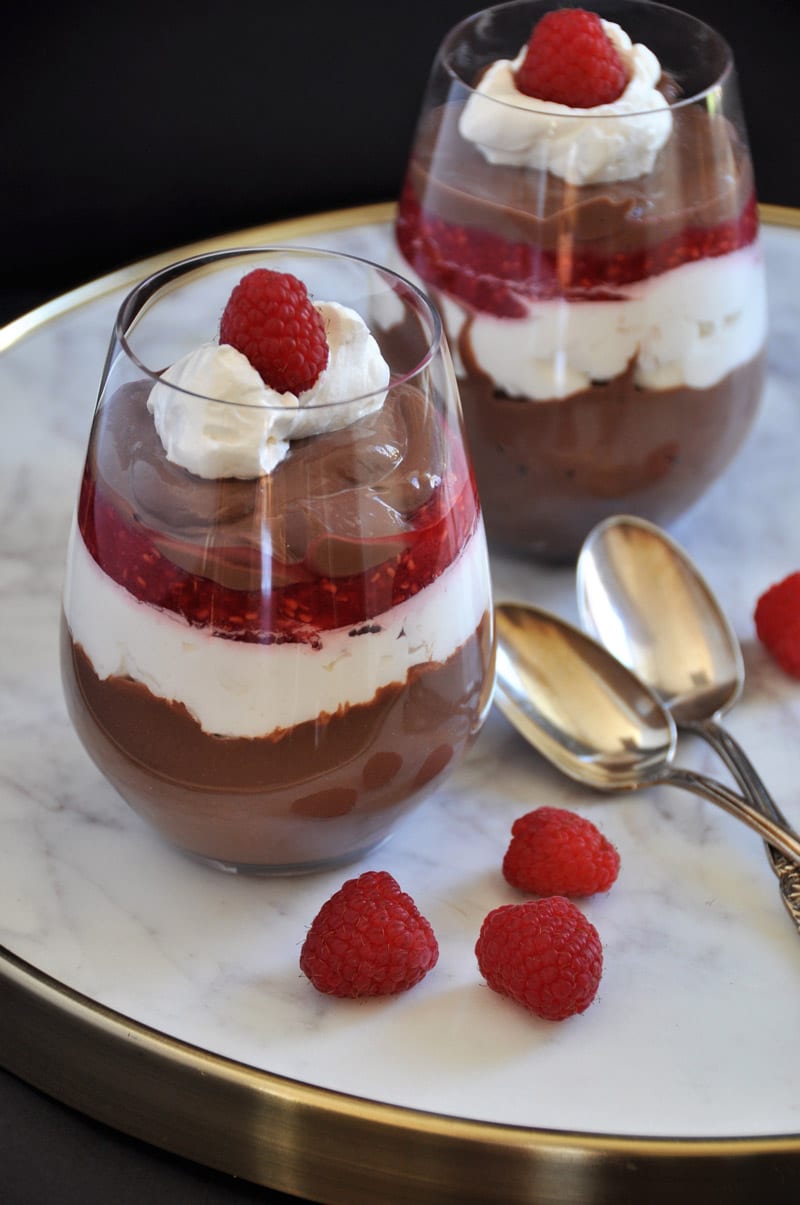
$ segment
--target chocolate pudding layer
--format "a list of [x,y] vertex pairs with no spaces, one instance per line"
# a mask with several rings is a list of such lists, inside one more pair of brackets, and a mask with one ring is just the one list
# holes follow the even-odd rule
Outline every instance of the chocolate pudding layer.
[[[565,563],[575,559],[586,535],[595,524],[617,512],[635,513],[661,525],[671,522],[696,501],[732,460],[755,419],[763,381],[766,356],[760,355],[707,389],[677,388],[650,391],[634,385],[632,371],[561,400],[537,401],[506,396],[473,364],[459,382],[489,540],[546,562]],[[465,360],[469,362],[467,341],[464,337]]]
[[79,736],[97,766],[131,806],[177,846],[200,857],[251,871],[284,872],[348,860],[375,845],[464,751],[479,728],[489,705],[492,675],[491,625],[488,612],[474,634],[444,663],[427,663],[412,668],[405,680],[380,688],[372,700],[254,739],[219,737],[205,732],[182,704],[155,696],[144,684],[127,677],[99,678],[82,649],[73,642],[66,621],[61,624],[62,673],[69,712]]
[[[663,242],[740,222],[753,196],[754,184],[750,156],[730,123],[722,116],[711,116],[702,104],[674,107],[672,132],[649,174],[632,179],[577,186],[549,172],[488,162],[477,147],[463,138],[457,128],[462,105],[448,104],[424,116],[409,166],[407,188],[427,217],[441,219],[449,225],[498,236],[509,245],[524,243],[547,253],[558,253],[565,243],[579,251],[590,248],[598,257],[644,252]],[[504,265],[494,264],[501,276]]]

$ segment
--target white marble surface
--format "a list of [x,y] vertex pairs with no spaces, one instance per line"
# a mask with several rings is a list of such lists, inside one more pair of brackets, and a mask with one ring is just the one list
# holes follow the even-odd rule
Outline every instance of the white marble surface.
[[[349,869],[298,880],[248,880],[206,870],[164,846],[103,782],[71,731],[61,699],[56,634],[65,540],[117,294],[93,300],[25,336],[0,357],[3,426],[0,483],[0,944],[69,986],[147,1025],[229,1057],[303,1081],[410,1107],[525,1126],[610,1133],[703,1137],[800,1133],[800,938],[786,917],[758,837],[710,805],[668,787],[619,798],[599,797],[557,776],[495,712],[466,764],[378,853]],[[728,719],[791,820],[800,828],[800,684],[783,676],[753,639],[752,608],[760,590],[800,565],[800,366],[795,339],[800,316],[795,280],[800,269],[800,231],[771,227],[765,233],[771,295],[770,380],[758,426],[737,462],[675,531],[723,599],[744,648],[748,674],[745,697]],[[493,906],[519,898],[503,881],[499,868],[513,818],[544,802],[565,805],[593,818],[620,850],[623,870],[611,893],[582,905],[605,943],[605,971],[598,998],[586,1014],[559,1025],[539,1021],[490,991],[481,981],[472,951],[482,918]],[[440,964],[416,990],[385,1002],[339,1002],[320,997],[298,971],[299,947],[315,911],[345,877],[371,867],[391,871],[435,926],[441,949]],[[576,620],[573,573],[495,562],[496,595],[527,598]],[[303,240],[386,258],[389,230],[375,226]],[[710,750],[683,743],[680,760],[726,777]]]

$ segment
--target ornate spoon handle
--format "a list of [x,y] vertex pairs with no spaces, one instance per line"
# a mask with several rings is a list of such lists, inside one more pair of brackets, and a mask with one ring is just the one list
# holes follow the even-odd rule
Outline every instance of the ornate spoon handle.
[[[712,719],[684,723],[680,726],[704,738],[724,761],[741,787],[746,797],[762,811],[790,831],[790,827],[785,817],[773,799],[749,758],[737,741],[722,726]],[[767,853],[774,872],[779,881],[782,900],[788,913],[800,933],[800,869],[781,852],[767,841]]]
[[686,789],[714,803],[756,831],[767,841],[778,848],[797,869],[800,859],[800,836],[788,827],[766,815],[738,794],[717,781],[691,770],[676,767],[667,771],[656,781]]

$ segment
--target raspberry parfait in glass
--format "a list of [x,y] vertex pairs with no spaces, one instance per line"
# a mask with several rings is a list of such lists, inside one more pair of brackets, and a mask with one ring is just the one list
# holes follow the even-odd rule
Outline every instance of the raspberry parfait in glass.
[[765,364],[766,299],[754,180],[730,48],[720,36],[693,16],[643,0],[600,0],[591,13],[545,0],[518,0],[473,15],[450,32],[439,51],[424,102],[399,207],[395,233],[406,270],[415,273],[441,308],[450,340],[490,541],[547,562],[573,561],[588,530],[605,517],[622,510],[667,525],[698,500],[732,460],[755,420]]
[[489,708],[493,666],[492,613],[485,537],[471,466],[465,448],[453,370],[437,313],[413,285],[365,260],[319,251],[275,248],[219,252],[174,264],[135,287],[120,308],[97,404],[70,543],[63,602],[62,674],[69,713],[87,752],[125,800],[175,846],[223,868],[269,874],[303,871],[352,860],[383,840],[401,818],[438,785],[472,742]]

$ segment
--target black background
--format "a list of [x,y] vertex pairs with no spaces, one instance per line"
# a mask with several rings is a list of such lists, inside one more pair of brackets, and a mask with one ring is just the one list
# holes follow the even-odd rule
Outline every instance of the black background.
[[[441,37],[453,23],[482,5],[461,0],[362,1],[234,0],[209,5],[199,0],[43,4],[18,2],[6,6],[0,49],[0,264],[0,323],[51,297],[131,261],[201,238],[305,213],[391,199],[397,195],[428,70]],[[105,1129],[0,1072],[0,1199],[7,1205],[176,1202],[287,1201],[291,1200],[180,1160]],[[761,201],[800,207],[800,143],[797,92],[800,21],[795,0],[686,0],[681,6],[717,26],[730,40],[737,61]]]
[[[125,5],[104,0],[44,4],[15,2],[0,42],[0,148],[0,225],[3,247],[0,322],[54,294],[129,262],[198,239],[309,212],[395,198],[398,191],[426,77],[438,43],[451,24],[482,6],[462,0],[338,0],[231,0],[210,5],[200,0],[143,0]],[[799,21],[796,0],[689,0],[682,6],[716,26],[730,39],[737,60],[762,201],[800,206],[800,141],[796,92]]]

